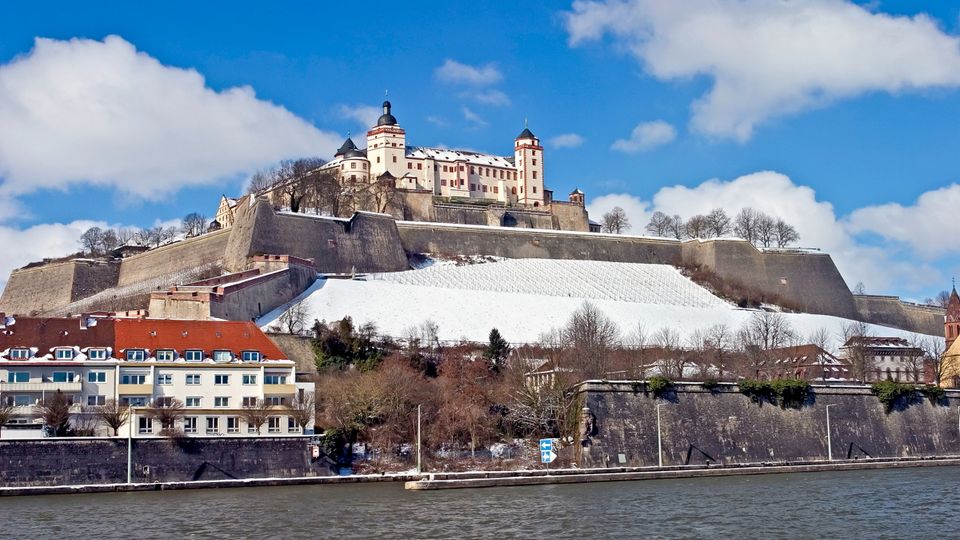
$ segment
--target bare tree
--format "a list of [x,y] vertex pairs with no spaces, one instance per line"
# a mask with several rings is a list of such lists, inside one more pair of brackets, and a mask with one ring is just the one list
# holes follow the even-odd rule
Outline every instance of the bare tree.
[[945,361],[945,349],[946,343],[944,338],[930,336],[912,339],[912,345],[918,348],[922,351],[925,365],[930,367],[930,371],[932,376],[932,383],[939,387],[948,374],[948,369],[949,363]]
[[111,399],[100,405],[95,408],[95,413],[103,423],[113,430],[113,435],[117,436],[120,428],[129,420],[130,414],[130,409],[128,405],[113,399]]
[[319,174],[318,169],[326,162],[319,158],[301,158],[294,160],[286,160],[280,163],[275,172],[277,180],[273,187],[276,192],[283,197],[283,203],[290,208],[290,212],[301,212],[302,203],[307,196],[310,186],[310,174]]
[[757,243],[763,247],[768,248],[773,246],[776,240],[776,221],[768,215],[760,213],[756,223]]
[[718,323],[708,328],[706,332],[705,339],[708,347],[712,352],[712,358],[718,372],[718,378],[722,379],[724,375],[729,369],[729,365],[735,349],[734,337],[732,332],[728,326],[723,323]]
[[707,216],[699,214],[691,217],[685,225],[685,233],[688,238],[707,238],[711,236],[711,230]]
[[54,394],[47,396],[38,407],[42,419],[46,428],[52,436],[62,437],[70,435],[70,408],[72,404],[72,399],[58,389]]
[[825,327],[820,327],[809,335],[807,341],[811,344],[815,345],[821,349],[832,354],[834,353],[834,349],[832,345],[834,340],[830,332]]
[[601,227],[603,232],[617,234],[621,234],[631,228],[631,225],[624,209],[616,205],[612,210],[602,215]]
[[266,424],[272,412],[272,407],[269,403],[262,399],[258,399],[251,403],[244,403],[240,416],[248,425],[254,427],[258,435],[261,434],[262,425]]
[[658,211],[651,216],[650,221],[645,228],[647,232],[659,237],[667,236],[670,225],[672,222],[671,218],[662,212]]
[[845,360],[850,364],[853,376],[857,380],[865,382],[870,378],[869,375],[874,369],[872,358],[868,355],[866,338],[870,337],[870,333],[868,325],[861,321],[856,321],[848,324],[843,327],[843,337],[844,343],[843,348]]
[[12,403],[7,401],[0,400],[0,433],[2,433],[2,428],[13,418],[14,414],[14,407]]
[[117,241],[118,247],[126,245],[135,240],[136,236],[137,238],[138,229],[133,227],[124,227],[115,229],[115,233]]
[[796,339],[796,334],[786,319],[778,313],[761,311],[753,314],[749,320],[745,322],[739,332],[739,338],[749,363],[750,376],[760,378],[762,371],[767,367],[768,359],[768,351],[790,345]]
[[946,308],[948,306],[950,297],[950,292],[945,290],[941,290],[935,297],[925,299],[924,303],[928,305]]
[[247,189],[247,193],[253,195],[258,195],[270,189],[275,183],[275,179],[271,171],[265,170],[257,171],[251,176]]
[[105,232],[99,227],[91,227],[82,234],[79,241],[85,253],[94,256],[102,255],[104,252],[104,242]]
[[76,414],[72,415],[73,426],[72,433],[75,436],[95,436],[100,419],[93,407],[81,406]]
[[852,292],[853,294],[858,295],[862,295],[866,294],[865,284],[861,281],[860,280],[855,286]]
[[673,215],[669,220],[667,231],[669,236],[678,239],[684,239],[686,232],[686,227],[683,219],[678,215]]
[[681,349],[681,338],[679,333],[675,329],[668,327],[661,327],[653,336],[654,343],[660,348],[662,356],[657,361],[660,372],[663,376],[675,378],[682,378],[686,363],[686,359]]
[[202,215],[193,211],[185,216],[182,221],[182,229],[188,238],[202,235],[206,228],[206,218]]
[[711,359],[708,353],[711,348],[707,336],[707,330],[697,328],[690,332],[686,339],[686,347],[684,354],[680,355],[686,359],[685,365],[681,367],[681,378],[685,377],[682,369],[689,365],[696,367],[699,374],[702,378],[709,376],[711,369]]
[[718,208],[711,211],[706,217],[708,226],[713,237],[722,237],[732,233],[732,223],[730,218],[723,209]]
[[759,229],[759,223],[763,214],[755,209],[747,207],[741,210],[734,219],[733,230],[734,234],[743,239],[755,245],[758,243]]
[[176,234],[176,229],[172,227],[164,227],[159,225],[138,231],[138,243],[148,246],[159,247],[174,238]]
[[795,228],[783,220],[778,218],[775,222],[775,238],[777,247],[784,248],[799,241],[800,237]]
[[596,378],[605,376],[608,359],[611,349],[619,344],[620,331],[617,324],[591,303],[585,301],[571,316],[563,330],[563,338],[569,349],[571,367],[582,372],[586,378]]
[[627,342],[634,350],[634,365],[630,374],[633,379],[645,379],[647,366],[646,350],[650,342],[650,336],[646,327],[642,322],[638,322],[628,338]]
[[119,238],[115,229],[108,229],[104,231],[102,243],[103,250],[105,254],[108,254],[120,246]]
[[147,408],[145,412],[147,416],[156,421],[161,425],[160,435],[170,436],[178,432],[176,426],[177,421],[181,420],[185,414],[185,408],[183,402],[175,398],[167,397],[159,397],[154,399]]
[[291,304],[288,309],[283,312],[277,321],[286,333],[293,335],[302,335],[307,328],[310,312],[309,306],[306,303],[306,297]]
[[316,401],[312,392],[303,392],[294,397],[288,406],[288,415],[300,426],[301,432],[305,432],[308,425],[315,419],[316,413]]

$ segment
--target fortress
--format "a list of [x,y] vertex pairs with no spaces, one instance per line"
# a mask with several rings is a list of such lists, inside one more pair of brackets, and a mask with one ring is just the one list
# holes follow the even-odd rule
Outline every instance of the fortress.
[[567,201],[556,201],[544,183],[544,151],[539,139],[526,126],[513,143],[513,156],[500,156],[461,150],[407,146],[406,133],[391,112],[391,103],[383,102],[383,113],[367,133],[366,149],[359,149],[349,137],[330,161],[307,173],[306,177],[332,179],[340,193],[350,195],[373,188],[390,196],[374,199],[355,197],[332,214],[343,217],[321,217],[320,188],[311,200],[305,190],[298,214],[284,203],[290,186],[282,181],[241,199],[223,198],[209,233],[116,260],[79,259],[31,266],[13,271],[0,300],[0,313],[53,316],[73,315],[97,311],[149,313],[152,317],[247,320],[258,317],[296,297],[314,282],[316,275],[407,271],[412,257],[422,254],[516,258],[572,259],[673,265],[695,271],[719,283],[741,289],[795,311],[842,317],[934,335],[943,332],[943,309],[904,303],[896,297],[853,295],[828,254],[798,250],[759,250],[748,242],[730,239],[687,240],[604,234],[588,219],[583,191],[574,190]]

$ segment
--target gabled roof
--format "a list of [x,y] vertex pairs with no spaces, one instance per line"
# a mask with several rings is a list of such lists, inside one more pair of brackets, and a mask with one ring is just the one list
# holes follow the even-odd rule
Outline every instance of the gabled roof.
[[525,127],[523,131],[518,135],[516,139],[534,139],[536,138],[534,134],[527,128]]
[[43,318],[17,317],[14,324],[6,325],[0,332],[0,351],[11,348],[32,347],[39,349],[38,355],[41,356],[58,347],[109,347],[113,346],[114,330],[114,319],[96,318],[93,325],[89,324],[82,328],[82,318]]
[[181,353],[187,349],[201,349],[206,352],[217,350],[229,350],[237,355],[246,350],[255,350],[260,352],[265,359],[278,360],[287,358],[254,323],[247,321],[211,321],[148,319],[120,319],[115,321],[116,331],[116,350],[121,351],[127,349],[172,349]]
[[512,158],[470,151],[440,148],[420,147],[408,147],[406,149],[406,157],[412,159],[431,159],[439,161],[456,162],[463,162],[471,165],[499,167],[502,168],[513,168]]

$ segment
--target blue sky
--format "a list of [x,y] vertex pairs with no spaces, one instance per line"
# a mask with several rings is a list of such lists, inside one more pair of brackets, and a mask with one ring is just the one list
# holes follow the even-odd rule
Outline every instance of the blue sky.
[[960,248],[939,237],[960,200],[957,157],[960,153],[960,3],[885,1],[858,4],[834,0],[786,3],[755,1],[636,2],[415,3],[282,3],[28,4],[3,6],[0,28],[0,238],[12,248],[1,271],[70,249],[80,228],[92,222],[146,226],[197,210],[211,216],[220,193],[237,194],[250,171],[287,156],[313,154],[326,158],[347,133],[362,136],[371,107],[378,107],[386,89],[410,144],[461,147],[506,154],[525,120],[547,146],[545,182],[559,194],[584,188],[595,215],[617,203],[627,209],[638,233],[653,209],[689,216],[719,203],[731,211],[750,203],[797,223],[804,245],[831,252],[850,285],[862,280],[870,291],[922,299],[945,287],[956,270]]

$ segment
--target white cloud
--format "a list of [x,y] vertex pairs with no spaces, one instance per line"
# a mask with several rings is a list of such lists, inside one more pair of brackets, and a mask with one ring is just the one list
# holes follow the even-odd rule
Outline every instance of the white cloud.
[[483,126],[488,125],[486,121],[470,109],[464,106],[462,109],[463,114],[465,119],[470,122],[478,126]]
[[483,104],[495,106],[506,106],[512,103],[508,95],[499,90],[493,89],[489,89],[474,93],[469,97]]
[[426,121],[438,127],[445,127],[449,125],[447,121],[442,117],[434,115],[426,117]]
[[676,138],[676,130],[672,125],[662,120],[656,120],[657,121],[644,122],[637,125],[632,131],[629,139],[620,139],[615,141],[611,148],[623,152],[631,153],[648,150],[668,143],[672,141]]
[[849,229],[856,234],[869,233],[877,234],[887,240],[906,245],[926,260],[960,253],[960,245],[950,236],[954,229],[952,225],[956,220],[957,210],[960,206],[960,185],[953,183],[949,186],[923,193],[914,204],[908,206],[892,203],[858,209],[849,215]]
[[47,188],[64,188],[81,182],[116,188],[123,194],[154,200],[181,188],[239,176],[284,158],[308,155],[329,156],[340,142],[340,136],[319,130],[282,107],[257,98],[249,86],[217,91],[207,88],[203,76],[194,70],[165,66],[118,36],[107,37],[103,42],[86,39],[59,40],[37,39],[32,51],[0,67],[0,166],[1,192],[9,196]]
[[503,76],[497,67],[493,63],[480,66],[473,66],[461,63],[451,59],[447,59],[442,65],[435,70],[435,77],[440,81],[453,84],[460,84],[476,86],[485,86],[494,84],[502,80]]
[[353,105],[355,106],[339,105],[338,110],[341,117],[356,120],[360,125],[364,131],[376,125],[377,121],[382,114],[382,108],[364,105]]
[[918,263],[910,255],[887,246],[870,246],[859,241],[843,219],[837,217],[832,204],[818,200],[812,188],[795,184],[788,176],[774,172],[765,171],[747,175],[728,181],[712,179],[693,187],[675,186],[661,188],[649,202],[629,194],[613,194],[597,197],[587,207],[594,220],[616,205],[624,208],[633,226],[631,234],[645,234],[644,228],[654,211],[662,211],[670,215],[677,214],[685,218],[698,214],[704,214],[715,208],[723,208],[732,216],[745,207],[754,207],[774,216],[780,217],[796,227],[801,237],[800,245],[818,248],[831,255],[849,286],[862,281],[870,292],[886,291],[895,286],[902,290],[918,290],[925,287],[938,286],[942,276],[930,264]]
[[89,221],[75,221],[67,224],[54,223],[37,225],[24,229],[0,226],[0,245],[8,247],[4,251],[4,256],[0,258],[0,290],[2,290],[11,271],[32,262],[46,258],[61,257],[81,250],[78,240],[85,230],[93,226],[106,227],[106,223]]
[[549,139],[548,145],[555,148],[575,148],[580,146],[585,142],[585,138],[578,134],[574,133],[568,133],[555,136]]
[[910,17],[871,12],[868,8],[843,0],[780,1],[760,0],[690,0],[679,2],[652,0],[574,1],[572,12],[564,14],[570,42],[574,46],[609,35],[642,64],[646,72],[661,80],[689,80],[702,75],[711,78],[714,84],[704,96],[692,104],[692,129],[713,136],[749,139],[756,125],[771,118],[793,114],[837,100],[875,91],[896,92],[927,88],[960,86],[960,37],[943,32],[932,18],[922,14]]

